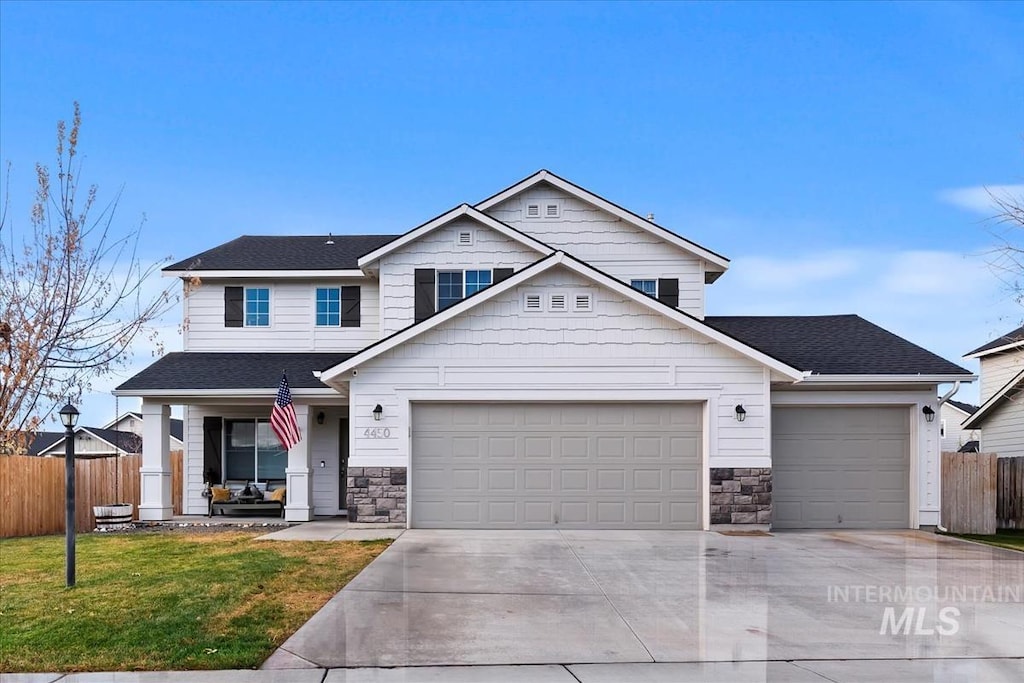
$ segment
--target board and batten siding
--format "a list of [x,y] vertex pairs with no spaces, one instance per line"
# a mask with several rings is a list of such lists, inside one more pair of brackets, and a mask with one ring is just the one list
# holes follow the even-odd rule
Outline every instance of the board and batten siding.
[[[185,434],[183,474],[184,480],[182,508],[184,514],[208,514],[208,500],[202,496],[204,485],[204,417],[213,417],[251,419],[269,419],[271,410],[271,398],[265,406],[185,405],[183,414]],[[325,425],[312,424],[311,461],[314,515],[336,515],[339,511],[339,420],[345,413],[345,408],[336,406],[310,407],[314,415],[322,409],[325,413]],[[326,464],[323,468],[319,466],[321,459]]]
[[[380,307],[378,282],[368,278],[341,278],[326,280],[205,280],[184,299],[184,351],[357,351],[378,340]],[[266,327],[226,327],[224,323],[224,286],[265,287],[270,290],[270,325]],[[315,325],[315,297],[317,287],[338,287],[356,285],[361,288],[360,327],[325,327]]]
[[[489,209],[487,214],[555,248],[563,251],[628,284],[633,279],[677,278],[679,282],[679,309],[699,318],[704,318],[704,267],[701,259],[653,235],[543,182]],[[540,203],[542,210],[545,200],[557,201],[562,209],[558,219],[526,219],[526,204]]]
[[985,453],[994,453],[1001,457],[1019,457],[1024,456],[1024,391],[1012,396],[1010,401],[1005,401],[985,418],[981,431],[981,451]]
[[[379,277],[382,294],[381,301],[384,315],[382,336],[387,336],[414,323],[415,286],[414,281],[415,268],[456,269],[479,270],[511,267],[517,271],[541,259],[543,255],[520,243],[469,218],[463,217],[426,235],[403,247],[382,257],[379,264]],[[457,245],[458,232],[467,230],[473,231],[473,243],[469,245]]]
[[[410,404],[420,400],[475,401],[610,401],[705,402],[710,406],[708,444],[711,466],[760,467],[770,466],[768,435],[769,370],[656,312],[563,268],[555,268],[360,365],[350,383],[353,429],[350,466],[406,466],[409,460]],[[592,293],[592,312],[523,312],[524,294],[537,292]],[[744,423],[735,422],[734,407],[742,402],[748,417]],[[384,410],[382,421],[374,421],[371,410],[378,402]]]
[[1024,369],[1024,350],[1019,349],[983,357],[980,360],[980,403],[985,402]]

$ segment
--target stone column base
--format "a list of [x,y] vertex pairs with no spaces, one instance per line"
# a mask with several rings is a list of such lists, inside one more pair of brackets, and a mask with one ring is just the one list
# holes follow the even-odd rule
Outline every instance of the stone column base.
[[772,475],[771,468],[710,468],[710,521],[712,525],[733,524],[751,524],[766,525],[771,523],[772,515]]
[[407,520],[406,501],[407,491],[405,467],[349,467],[347,474],[347,509],[349,522],[387,524],[400,523],[404,524]]

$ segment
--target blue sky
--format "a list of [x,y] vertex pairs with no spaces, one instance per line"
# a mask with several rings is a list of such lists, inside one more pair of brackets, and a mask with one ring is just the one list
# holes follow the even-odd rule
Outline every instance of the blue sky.
[[[6,0],[0,4],[0,159],[11,162],[11,215],[15,228],[27,228],[35,161],[51,162],[55,121],[70,117],[74,99],[82,103],[85,175],[107,199],[124,184],[118,224],[130,228],[145,214],[144,259],[182,258],[243,234],[400,233],[463,201],[476,202],[540,168],[547,168],[733,259],[733,267],[708,293],[711,314],[796,314],[857,313],[951,359],[1020,324],[1024,314],[986,264],[985,252],[995,246],[983,187],[1024,184],[1024,3],[713,4],[709,3],[28,3]],[[93,424],[113,419],[112,381],[99,384],[82,412]],[[180,348],[175,313],[166,324],[168,350]],[[140,347],[136,369],[150,361],[149,349]],[[958,398],[974,400],[977,389],[966,388]]]

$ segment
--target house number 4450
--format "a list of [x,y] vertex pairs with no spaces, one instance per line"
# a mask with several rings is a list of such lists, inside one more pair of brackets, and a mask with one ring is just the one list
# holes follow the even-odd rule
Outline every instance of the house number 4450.
[[383,439],[390,438],[391,432],[389,428],[385,427],[379,427],[375,428],[368,428],[364,430],[364,437],[374,439]]

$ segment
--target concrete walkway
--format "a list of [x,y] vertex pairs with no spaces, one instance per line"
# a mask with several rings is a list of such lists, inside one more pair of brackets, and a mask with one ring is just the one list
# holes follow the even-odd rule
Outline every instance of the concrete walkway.
[[396,539],[406,530],[402,528],[380,528],[380,525],[353,525],[343,519],[330,518],[298,524],[256,538],[255,540],[288,541],[359,541],[385,539]]

